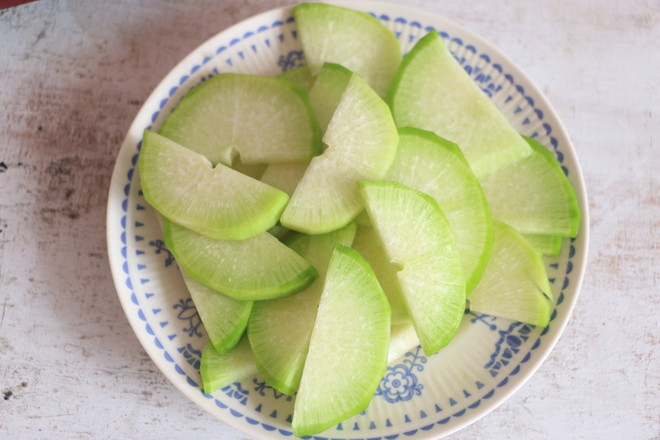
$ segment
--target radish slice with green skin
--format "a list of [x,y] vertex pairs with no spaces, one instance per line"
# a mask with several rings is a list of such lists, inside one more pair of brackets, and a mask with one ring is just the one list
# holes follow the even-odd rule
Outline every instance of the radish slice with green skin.
[[522,235],[532,247],[545,256],[558,256],[561,252],[562,244],[563,246],[564,237],[556,235],[523,234]]
[[314,267],[295,252],[267,232],[243,241],[229,240],[215,240],[196,233],[166,220],[163,225],[164,239],[168,249],[174,256],[181,269],[191,278],[213,289],[221,292],[237,300],[252,301],[284,297],[305,289],[317,278],[318,274]]
[[[338,64],[326,63],[313,83],[309,95],[311,104],[315,111],[322,134],[326,131],[327,126],[332,117],[344,91],[353,73]],[[308,165],[304,164],[269,164],[261,178],[261,181],[285,192],[291,196],[299,182],[303,177]]]
[[[325,133],[327,126],[353,73],[338,64],[326,63],[313,83],[309,95],[312,106],[318,119],[321,132]],[[285,192],[291,197],[307,168],[308,164],[269,164],[261,178],[261,181]]]
[[530,154],[531,150],[500,111],[463,69],[446,47],[438,33],[433,30],[420,40],[404,58],[388,93],[388,101],[398,127],[410,126],[431,131],[459,146],[475,174],[480,178],[507,165],[517,162]]
[[309,234],[325,233],[344,226],[354,219],[364,208],[357,186],[357,181],[367,179],[380,179],[385,175],[394,158],[398,142],[398,135],[388,107],[360,77],[354,74],[348,84],[323,137],[323,141],[327,146],[325,152],[312,160],[291,198],[280,220],[284,227]]
[[532,138],[525,138],[534,152],[523,160],[504,168],[480,180],[494,218],[525,234],[560,235],[566,237],[576,237],[579,228],[580,212],[574,189],[568,180],[554,154]]
[[552,311],[552,295],[542,255],[530,246],[523,236],[512,228],[500,222],[494,221],[494,241],[492,257],[480,282],[468,298],[469,308],[472,312],[482,313],[544,327],[548,325]]
[[244,164],[306,162],[321,152],[320,131],[306,92],[285,80],[263,76],[227,73],[218,75],[202,83],[187,93],[159,130],[160,134],[204,155],[214,164],[220,163],[231,165],[237,155]]
[[371,400],[386,370],[390,331],[390,309],[387,299],[367,262],[355,250],[337,244],[330,261],[298,393],[295,402],[292,423],[292,429],[295,436],[305,436],[320,433],[366,408]]
[[257,370],[247,336],[243,336],[239,343],[234,349],[229,352],[222,354],[217,351],[211,341],[208,341],[202,352],[200,367],[200,374],[204,392],[209,394],[222,388],[232,383],[257,374]]
[[449,343],[458,329],[465,311],[465,282],[459,256],[449,224],[434,198],[423,193],[395,182],[379,181],[362,181],[359,185],[365,201],[366,209],[372,224],[378,235],[392,267],[397,268],[397,279],[408,311],[425,354],[430,356]]
[[315,79],[307,65],[303,65],[286,71],[277,76],[278,78],[286,81],[308,92],[311,88],[313,84]]
[[145,130],[138,163],[142,189],[145,198],[158,212],[171,221],[209,237],[238,240],[246,239],[264,232],[276,224],[289,198],[287,194],[221,164],[214,167],[204,156],[186,148],[150,130]]
[[362,77],[380,96],[384,97],[401,61],[401,50],[395,35],[374,17],[367,13],[332,5],[317,3],[307,3],[294,6],[293,13],[298,31],[298,36],[302,44],[306,62],[309,66],[312,74],[317,76],[324,63],[328,62],[341,64]]
[[410,323],[410,318],[407,311],[402,293],[397,278],[397,269],[392,265],[383,248],[378,235],[371,225],[361,225],[358,229],[353,242],[352,247],[366,259],[376,275],[378,280],[386,295],[390,304],[392,312],[392,320],[393,324],[399,324]]
[[330,63],[324,63],[309,93],[310,101],[318,120],[321,131],[324,134],[328,125],[334,114],[344,92],[353,74],[350,70],[338,64]]
[[201,320],[214,347],[219,354],[223,354],[232,350],[239,342],[245,331],[253,305],[253,301],[238,301],[206,286],[194,280],[182,272],[182,276]]
[[482,275],[490,256],[493,238],[491,213],[484,192],[458,146],[428,131],[407,127],[399,129],[399,144],[396,157],[384,179],[398,182],[427,194],[434,198],[450,224],[466,279],[466,290],[468,294],[477,284]]
[[259,371],[269,385],[283,393],[293,395],[298,388],[306,357],[329,261],[336,243],[351,245],[357,227],[353,223],[345,227],[327,234],[313,235],[298,234],[286,242],[292,249],[312,263],[319,273],[319,278],[305,290],[289,297],[266,301],[261,301],[255,304],[248,325],[248,335]]

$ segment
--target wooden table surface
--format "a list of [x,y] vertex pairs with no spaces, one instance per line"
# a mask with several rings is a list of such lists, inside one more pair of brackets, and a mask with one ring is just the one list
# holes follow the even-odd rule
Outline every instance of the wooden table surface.
[[[216,33],[249,16],[288,3],[284,0],[114,1],[42,0],[0,11],[0,438],[47,439],[130,438],[241,439],[250,438],[203,412],[175,389],[152,363],[128,325],[113,286],[106,252],[105,225],[107,193],[115,158],[133,117],[156,84],[185,54]],[[660,439],[660,260],[660,246],[660,4],[657,0],[511,1],[495,3],[485,0],[449,1],[413,0],[404,3],[446,16],[488,39],[519,65],[545,93],[569,131],[581,162],[589,196],[591,239],[586,278],[573,316],[552,354],[527,384],[491,414],[450,437],[454,439]]]

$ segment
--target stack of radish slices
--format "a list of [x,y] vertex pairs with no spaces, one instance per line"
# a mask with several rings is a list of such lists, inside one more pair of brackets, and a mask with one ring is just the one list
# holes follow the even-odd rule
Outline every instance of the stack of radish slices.
[[542,255],[557,255],[564,237],[576,237],[580,216],[575,194],[555,157],[535,140],[521,137],[454,59],[436,32],[429,33],[403,58],[396,37],[371,15],[327,4],[301,4],[292,9],[308,65],[286,72],[277,78],[238,74],[219,74],[189,91],[157,132],[146,130],[138,163],[144,197],[161,216],[165,242],[177,262],[209,337],[200,365],[204,389],[208,393],[259,372],[273,388],[296,397],[292,425],[295,436],[318,434],[366,408],[389,363],[419,343],[428,356],[445,347],[456,333],[466,309],[542,326],[548,325],[553,304]]

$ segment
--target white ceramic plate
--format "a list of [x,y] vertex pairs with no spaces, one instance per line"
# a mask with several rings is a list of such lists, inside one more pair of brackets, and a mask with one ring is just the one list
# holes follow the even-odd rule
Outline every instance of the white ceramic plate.
[[[568,321],[582,281],[587,253],[588,231],[587,203],[580,168],[568,136],[552,108],[543,95],[517,67],[490,44],[454,23],[423,11],[386,3],[351,1],[351,7],[370,12],[396,33],[405,54],[427,31],[438,31],[466,70],[522,134],[535,137],[556,154],[577,192],[583,215],[580,235],[574,240],[566,240],[561,255],[546,262],[556,304],[549,327],[544,329],[483,315],[466,314],[461,329],[450,345],[431,358],[414,349],[389,367],[368,409],[314,438],[356,439],[436,438],[452,433],[485,415],[500,404],[524,383],[548,355]],[[197,48],[169,73],[147,100],[134,121],[119,153],[110,189],[107,219],[107,236],[110,262],[118,294],[130,323],[142,344],[158,367],[185,395],[210,413],[232,426],[258,438],[292,438],[290,427],[293,399],[270,388],[256,375],[210,395],[201,392],[198,368],[206,334],[172,257],[164,247],[158,223],[142,196],[136,166],[143,129],[158,127],[183,95],[202,80],[218,73],[235,72],[274,75],[301,64],[303,59],[290,8],[281,8],[258,15],[225,30]]]

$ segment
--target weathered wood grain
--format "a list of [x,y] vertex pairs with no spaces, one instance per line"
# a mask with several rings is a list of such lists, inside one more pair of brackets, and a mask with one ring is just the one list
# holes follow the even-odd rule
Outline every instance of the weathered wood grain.
[[[115,156],[134,115],[156,84],[182,57],[212,35],[251,15],[287,3],[283,1],[113,1],[44,0],[0,11],[0,438],[50,439],[132,438],[243,439],[248,437],[209,416],[186,399],[159,372],[139,344],[123,314],[110,277],[105,240],[105,204]],[[660,208],[659,138],[660,134],[660,4],[656,1],[507,1],[494,4],[484,0],[444,2],[415,0],[398,2],[418,6],[454,20],[491,41],[519,65],[548,96],[572,136],[585,174],[591,213],[591,242],[587,275],[574,315],[556,348],[532,379],[499,409],[450,438],[603,439],[652,439],[660,437],[660,300],[658,295]]]

